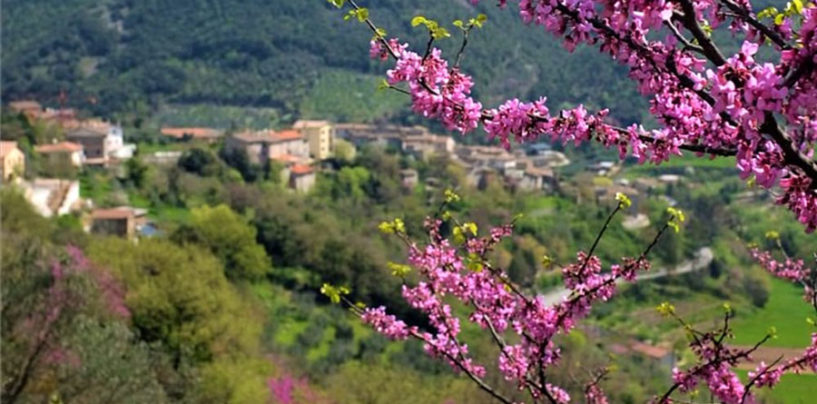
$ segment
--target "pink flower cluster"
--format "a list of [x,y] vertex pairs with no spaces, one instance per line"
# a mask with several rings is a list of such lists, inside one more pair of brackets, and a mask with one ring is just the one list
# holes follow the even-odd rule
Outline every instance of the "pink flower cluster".
[[547,99],[543,98],[533,103],[524,103],[516,99],[509,100],[498,108],[487,111],[492,119],[484,121],[484,128],[490,138],[498,137],[506,148],[510,148],[509,135],[514,135],[517,142],[535,139],[539,134],[548,132],[551,127],[549,111],[545,104]]
[[[694,389],[700,381],[705,382],[711,393],[725,404],[737,404],[742,403],[746,388],[732,369],[735,364],[741,359],[748,358],[748,352],[724,347],[719,340],[719,335],[714,333],[708,333],[694,340],[691,347],[699,359],[698,364],[686,371],[681,371],[677,368],[673,368],[673,379],[681,392],[688,392]],[[753,402],[751,396],[747,394],[748,402]]]
[[386,41],[385,45],[383,41],[374,39],[370,41],[370,57],[373,59],[378,59],[382,61],[387,61],[391,56],[391,51],[396,55],[402,54],[408,46],[407,44],[400,44],[398,38],[393,38]]
[[759,387],[772,387],[778,383],[783,373],[783,368],[775,368],[767,366],[762,360],[755,370],[748,373],[749,378],[755,380],[755,385]]
[[267,379],[267,386],[270,393],[271,403],[277,404],[315,403],[315,404],[332,402],[311,388],[306,378],[297,378],[290,374],[286,373],[276,378],[272,377]]
[[120,317],[126,318],[130,317],[130,311],[127,307],[125,301],[125,291],[123,287],[114,277],[109,271],[94,264],[89,260],[79,248],[70,245],[65,248],[72,261],[71,270],[76,273],[86,273],[90,275],[95,282],[100,291],[102,299],[110,313]]
[[811,304],[817,309],[817,296],[815,293],[817,278],[817,269],[808,268],[802,259],[793,259],[788,257],[782,262],[774,258],[772,254],[768,251],[763,251],[757,248],[752,248],[750,251],[751,256],[757,261],[760,266],[773,275],[777,277],[802,284],[804,288],[804,299]]
[[608,404],[609,402],[606,396],[597,383],[593,383],[586,388],[585,393],[585,402],[588,404]]
[[766,387],[771,388],[778,384],[783,374],[790,371],[797,372],[805,370],[813,372],[817,372],[817,333],[812,334],[811,344],[801,356],[787,360],[784,364],[773,366],[768,366],[762,361],[755,370],[749,373],[750,379],[754,380],[754,385],[758,387]]
[[377,308],[366,308],[361,316],[363,322],[372,326],[377,331],[387,337],[394,340],[406,340],[411,332],[416,332],[416,328],[409,328],[403,321],[397,320],[395,316],[386,314],[385,307],[381,306]]
[[[441,50],[434,48],[422,57],[416,53],[406,50],[407,45],[397,45],[397,40],[389,39],[390,48],[396,53],[397,61],[394,68],[387,72],[388,83],[393,86],[404,82],[408,85],[414,111],[426,117],[439,119],[447,129],[457,131],[464,134],[477,128],[482,114],[482,105],[474,100],[470,95],[473,82],[470,76],[461,73],[457,67],[449,69],[448,62],[441,57]],[[381,41],[373,41],[370,56],[382,59],[385,47]]]

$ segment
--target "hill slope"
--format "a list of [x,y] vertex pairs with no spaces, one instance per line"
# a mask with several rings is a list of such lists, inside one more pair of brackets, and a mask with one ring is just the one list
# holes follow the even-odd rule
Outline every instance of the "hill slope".
[[[5,0],[2,20],[3,71],[2,86],[5,99],[30,96],[52,104],[62,88],[69,92],[69,103],[106,115],[169,103],[239,105],[277,108],[283,112],[310,115],[328,114],[344,120],[353,108],[367,108],[365,103],[349,100],[349,105],[337,109],[337,103],[347,103],[347,91],[358,90],[358,98],[368,98],[376,85],[374,78],[368,88],[358,88],[373,74],[381,72],[383,67],[367,59],[369,33],[361,25],[342,21],[342,14],[321,0]],[[410,17],[420,13],[443,22],[486,12],[490,18],[485,29],[475,35],[463,67],[476,76],[479,95],[489,106],[510,95],[525,98],[546,94],[555,108],[564,103],[586,102],[591,106],[612,105],[613,115],[624,122],[639,120],[646,104],[637,95],[625,76],[626,72],[592,49],[580,49],[571,57],[543,31],[522,25],[512,10],[496,10],[490,2],[482,2],[476,10],[467,1],[403,0],[371,5],[374,19],[391,33],[423,47],[425,35],[409,26]],[[449,39],[443,48],[450,53],[458,44],[458,39]],[[396,108],[377,110],[378,115],[391,115]]]

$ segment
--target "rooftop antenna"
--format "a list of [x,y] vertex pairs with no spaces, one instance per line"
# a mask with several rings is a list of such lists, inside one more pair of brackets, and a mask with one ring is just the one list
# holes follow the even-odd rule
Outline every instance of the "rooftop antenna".
[[60,93],[58,99],[60,105],[60,109],[58,113],[58,119],[62,125],[65,118],[65,107],[67,100],[67,94],[65,90],[61,88]]

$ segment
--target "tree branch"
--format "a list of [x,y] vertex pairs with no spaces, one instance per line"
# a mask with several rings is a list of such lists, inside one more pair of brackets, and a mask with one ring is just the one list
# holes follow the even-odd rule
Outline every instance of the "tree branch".
[[698,53],[705,55],[703,48],[698,45],[692,43],[688,40],[681,34],[676,26],[671,22],[665,20],[665,24],[670,30],[678,41],[679,41],[684,45],[685,49],[689,49]]
[[711,39],[702,29],[697,20],[697,14],[694,6],[691,0],[678,0],[684,16],[680,18],[680,22],[688,29],[701,47],[705,56],[718,67],[726,63],[724,56],[714,44]]
[[742,397],[740,402],[741,404],[745,403],[747,398],[749,395],[751,389],[760,377],[766,373],[774,367],[778,363],[783,359],[783,356],[781,355],[774,361],[764,369],[752,378],[745,386],[745,390]]
[[782,85],[783,88],[790,88],[796,84],[799,79],[811,72],[815,67],[813,59],[814,59],[814,55],[811,55],[811,57],[807,57],[803,63],[786,77]]
[[777,33],[751,15],[751,10],[749,10],[731,0],[721,0],[721,3],[744,21],[756,29],[778,46],[783,49],[792,49],[792,47]]
[[460,47],[458,51],[455,59],[454,68],[458,68],[461,62],[464,57],[464,52],[466,47],[468,43],[469,35],[472,28],[470,25],[467,29],[463,30],[463,39]]
[[790,136],[780,128],[773,114],[767,111],[763,122],[759,129],[761,132],[771,136],[772,140],[779,146],[783,153],[786,164],[797,167],[803,171],[803,173],[811,179],[811,190],[817,189],[817,163],[798,150]]

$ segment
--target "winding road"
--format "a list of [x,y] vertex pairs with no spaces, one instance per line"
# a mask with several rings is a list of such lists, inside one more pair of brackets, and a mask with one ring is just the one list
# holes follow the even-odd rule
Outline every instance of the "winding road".
[[[707,267],[714,259],[714,255],[710,247],[703,247],[696,251],[694,258],[683,262],[672,268],[663,268],[638,275],[636,281],[650,280],[672,275],[679,275],[703,269]],[[546,305],[552,305],[560,302],[567,298],[570,294],[570,290],[565,288],[556,288],[548,291],[540,295]],[[618,284],[625,281],[619,280]]]

